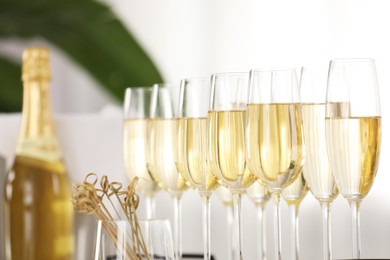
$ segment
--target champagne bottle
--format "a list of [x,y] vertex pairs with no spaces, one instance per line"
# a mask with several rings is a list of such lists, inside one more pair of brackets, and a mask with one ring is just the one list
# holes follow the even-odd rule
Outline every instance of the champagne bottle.
[[27,259],[42,260],[73,259],[73,211],[70,194],[70,188],[60,149],[56,135],[52,118],[50,98],[49,83],[51,76],[49,65],[49,52],[47,48],[36,47],[27,49],[23,53],[22,77],[23,83],[23,103],[21,128],[16,151],[16,156],[12,168],[8,174],[5,185],[5,199],[6,259],[22,260]]

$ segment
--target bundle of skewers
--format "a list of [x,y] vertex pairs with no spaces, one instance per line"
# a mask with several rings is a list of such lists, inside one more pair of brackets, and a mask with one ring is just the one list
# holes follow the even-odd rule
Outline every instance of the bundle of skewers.
[[[127,188],[123,188],[121,182],[110,182],[107,176],[103,176],[99,179],[96,174],[90,173],[85,178],[83,182],[74,185],[74,191],[72,197],[72,201],[75,211],[82,214],[93,215],[99,222],[122,256],[126,259],[150,259],[140,227],[137,216],[137,210],[139,203],[139,196],[134,192],[139,178],[134,178]],[[130,227],[130,234],[126,234],[129,238],[125,247],[120,245],[117,237],[118,229],[117,225],[111,224],[116,220],[127,220]]]

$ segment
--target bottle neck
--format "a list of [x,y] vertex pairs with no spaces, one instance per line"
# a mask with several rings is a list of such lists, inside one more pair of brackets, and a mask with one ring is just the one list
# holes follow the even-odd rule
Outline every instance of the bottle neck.
[[27,156],[46,161],[57,161],[61,159],[61,155],[56,136],[52,116],[50,99],[49,82],[45,80],[24,81],[22,120],[21,129],[17,149],[17,155]]

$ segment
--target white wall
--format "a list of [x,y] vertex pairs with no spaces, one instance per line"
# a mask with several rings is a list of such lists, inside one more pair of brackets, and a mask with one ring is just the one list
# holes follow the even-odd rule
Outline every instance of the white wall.
[[[390,122],[388,118],[390,74],[386,72],[390,66],[389,8],[390,4],[387,0],[302,0],[290,1],[240,0],[189,1],[171,0],[162,1],[154,0],[107,0],[155,61],[167,81],[177,81],[184,77],[207,76],[214,72],[247,70],[260,67],[301,66],[326,67],[330,59],[338,57],[371,57],[376,59],[382,104],[383,128],[381,161],[374,186],[361,207],[362,258],[390,258],[390,207],[386,206],[390,199],[387,173],[390,169],[386,162],[390,147],[387,134]],[[99,85],[57,50],[53,54],[54,75],[53,90],[54,107],[57,112],[97,112],[111,99],[99,89]],[[321,218],[319,205],[309,194],[301,206],[301,259],[321,259]],[[202,252],[201,215],[201,202],[196,192],[190,191],[183,196],[184,252]],[[333,205],[333,240],[334,258],[351,258],[350,217],[348,203],[340,196]],[[220,259],[225,259],[225,212],[220,202],[213,197],[212,206],[212,252]],[[254,259],[255,253],[254,232],[255,210],[250,202],[244,199],[244,254],[246,259]],[[0,51],[16,57],[26,44],[18,41],[0,41]],[[172,204],[167,194],[158,193],[158,216],[171,217]],[[288,258],[289,251],[288,218],[285,204],[283,210],[283,254]],[[272,242],[272,203],[267,206],[269,249],[269,259],[273,259]],[[112,137],[118,145],[110,154],[115,159],[120,157],[120,135]],[[78,168],[84,169],[72,174],[83,174],[86,168]],[[119,169],[116,164],[111,171]],[[115,123],[120,128],[120,120]]]

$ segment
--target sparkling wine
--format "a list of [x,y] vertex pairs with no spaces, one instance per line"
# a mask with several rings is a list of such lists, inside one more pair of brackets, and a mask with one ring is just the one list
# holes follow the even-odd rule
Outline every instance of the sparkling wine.
[[51,111],[49,80],[50,80],[49,53],[46,48],[28,48],[23,55],[23,71],[22,76],[24,85],[23,100],[22,123],[16,151],[16,157],[10,172],[8,173],[5,185],[5,210],[6,246],[5,259],[39,259],[68,260],[72,259],[74,246],[73,231],[73,208],[71,202],[70,187],[57,138],[55,132]]
[[208,116],[209,122],[209,160],[211,171],[221,180],[223,185],[232,190],[243,190],[255,181],[255,177],[249,170],[246,163],[245,140],[245,111],[238,110],[234,111],[211,111]]
[[149,169],[151,173],[157,181],[160,187],[166,190],[172,195],[179,195],[188,188],[188,186],[185,180],[180,173],[177,165],[178,159],[178,119],[166,119],[156,118],[158,119],[151,119],[149,132],[151,153],[150,164],[153,166]]
[[48,162],[25,156],[17,156],[14,162],[13,166],[6,183],[6,216],[6,231],[8,242],[11,242],[11,249],[6,258],[9,259],[72,259],[73,245],[72,221],[73,215],[73,209],[70,199],[70,188],[67,179],[66,173],[62,161]]
[[184,179],[190,183],[192,187],[198,190],[202,193],[208,193],[218,187],[217,178],[209,171],[206,160],[207,152],[207,118],[183,118],[179,120],[179,138],[178,167]]
[[325,124],[325,103],[317,103],[315,104],[302,104],[302,118],[305,137],[305,144],[306,154],[305,163],[303,167],[303,173],[305,178],[309,185],[311,191],[315,198],[320,201],[332,201],[338,196],[338,191],[329,163],[326,147]]
[[280,190],[292,183],[296,178],[302,167],[304,160],[303,133],[301,119],[300,104],[248,104],[247,131],[248,136],[247,141],[247,159],[249,167],[254,174],[259,177],[262,182],[266,183],[271,190]]
[[350,117],[332,118],[326,117],[326,124],[327,146],[329,160],[332,161],[332,171],[338,187],[343,196],[348,199],[363,199],[369,191],[376,175],[379,160],[381,137],[381,117]]
[[124,146],[124,155],[125,173],[130,180],[136,176],[140,177],[136,189],[145,195],[150,196],[154,194],[158,189],[157,183],[150,171],[151,165],[148,166],[148,161],[150,149],[149,148],[148,133],[149,131],[150,119],[126,119],[124,122],[124,130],[123,134]]

